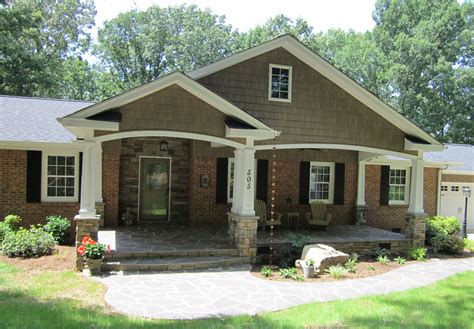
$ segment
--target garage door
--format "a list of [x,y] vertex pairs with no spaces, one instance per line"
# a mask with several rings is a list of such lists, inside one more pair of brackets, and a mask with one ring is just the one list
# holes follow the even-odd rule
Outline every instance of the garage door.
[[440,214],[443,216],[454,216],[458,218],[462,227],[463,222],[464,218],[465,204],[465,199],[462,192],[463,186],[467,186],[471,187],[471,196],[468,201],[467,216],[467,225],[469,233],[474,233],[474,218],[473,214],[474,210],[474,183],[442,183],[441,190],[441,195]]

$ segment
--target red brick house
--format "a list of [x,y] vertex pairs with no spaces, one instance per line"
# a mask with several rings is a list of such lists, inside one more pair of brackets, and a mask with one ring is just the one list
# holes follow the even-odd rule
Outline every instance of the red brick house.
[[97,104],[58,100],[1,96],[0,101],[0,216],[15,212],[31,223],[41,221],[49,213],[62,214],[80,221],[94,221],[99,213],[106,226],[118,226],[125,212],[137,223],[175,222],[206,225],[229,224],[233,240],[242,253],[248,253],[242,245],[250,245],[250,254],[255,254],[256,220],[253,201],[260,198],[270,204],[274,185],[275,212],[309,212],[309,202],[316,200],[324,201],[333,219],[330,225],[352,225],[357,223],[404,233],[411,239],[422,240],[415,231],[426,215],[436,214],[439,163],[425,163],[422,152],[443,150],[443,145],[291,36],[286,35],[186,74],[175,72]]

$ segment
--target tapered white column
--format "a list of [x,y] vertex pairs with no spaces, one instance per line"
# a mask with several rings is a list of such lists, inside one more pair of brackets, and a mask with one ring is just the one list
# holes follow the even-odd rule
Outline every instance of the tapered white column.
[[246,148],[244,149],[235,151],[234,174],[234,190],[232,212],[242,216],[255,216],[254,202],[255,194],[255,184],[254,180],[255,162],[254,156],[256,151],[252,148]]
[[102,190],[103,190],[102,183],[102,152],[103,154],[102,147],[102,143],[96,143],[95,152],[95,161],[93,170],[95,175],[95,197],[96,203],[102,203],[103,201]]
[[424,214],[423,201],[423,197],[424,167],[424,162],[421,158],[412,160],[411,177],[410,198],[410,202],[408,210],[408,213],[413,214]]
[[357,198],[356,205],[359,206],[366,206],[365,199],[365,161],[359,161],[358,170],[357,191]]
[[96,218],[96,212],[95,205],[96,199],[95,195],[96,193],[96,175],[94,171],[96,162],[97,150],[96,151],[97,145],[94,141],[84,141],[82,172],[81,197],[80,208],[78,218]]

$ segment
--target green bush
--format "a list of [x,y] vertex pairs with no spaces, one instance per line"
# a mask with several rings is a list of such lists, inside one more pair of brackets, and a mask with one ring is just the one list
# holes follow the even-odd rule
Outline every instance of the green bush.
[[344,265],[344,266],[348,271],[352,273],[356,273],[358,265],[358,255],[355,253],[351,255],[348,260]]
[[384,248],[377,247],[369,250],[369,255],[376,260],[378,257],[382,257],[386,256],[388,257],[390,253],[390,251]]
[[59,244],[63,244],[67,242],[67,234],[70,227],[70,223],[68,219],[64,217],[57,215],[53,215],[46,218],[47,223],[44,227],[44,231],[51,233],[55,240]]
[[281,278],[288,278],[292,279],[296,281],[303,281],[304,279],[304,277],[300,274],[298,273],[296,268],[292,267],[293,268],[283,268],[279,270],[279,274]]
[[54,251],[55,241],[53,237],[50,233],[44,231],[43,227],[39,226],[31,226],[30,229],[21,228],[17,231],[11,231],[7,233],[2,243],[2,252],[9,257],[26,257],[24,258],[38,257],[51,254]]
[[427,252],[426,248],[416,247],[415,247],[411,249],[408,254],[411,259],[418,261],[423,261],[427,259]]
[[266,266],[263,266],[260,271],[261,275],[265,277],[269,277],[273,276],[273,272],[271,268]]
[[394,259],[397,263],[397,264],[401,265],[405,264],[406,260],[406,259],[400,256],[399,256]]
[[282,256],[279,263],[280,267],[285,268],[292,266],[296,260],[300,258],[302,251],[303,247],[310,241],[310,237],[305,235],[290,233],[288,236],[289,243],[283,251]]
[[427,220],[426,227],[426,242],[433,247],[436,252],[443,252],[451,254],[457,254],[463,251],[464,246],[463,239],[461,235],[461,228],[458,219],[455,217],[449,217],[435,216]]
[[474,252],[474,241],[470,240],[466,238],[463,239],[464,247],[464,248],[469,250],[470,252]]
[[334,278],[339,279],[347,276],[349,270],[340,264],[332,266],[331,266],[324,271]]
[[0,222],[0,245],[3,240],[5,236],[8,232],[15,231],[17,230],[18,225],[21,221],[21,217],[17,215],[9,215],[4,218],[4,220]]

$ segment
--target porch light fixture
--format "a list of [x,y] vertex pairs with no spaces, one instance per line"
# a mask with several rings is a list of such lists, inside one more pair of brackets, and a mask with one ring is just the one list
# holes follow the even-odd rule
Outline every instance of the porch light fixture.
[[463,186],[462,192],[463,190],[463,195],[465,198],[465,208],[464,212],[463,229],[463,235],[466,239],[467,235],[467,217],[468,199],[470,198],[471,194],[471,188],[468,186]]
[[168,151],[168,142],[166,140],[162,140],[160,143],[160,151]]

